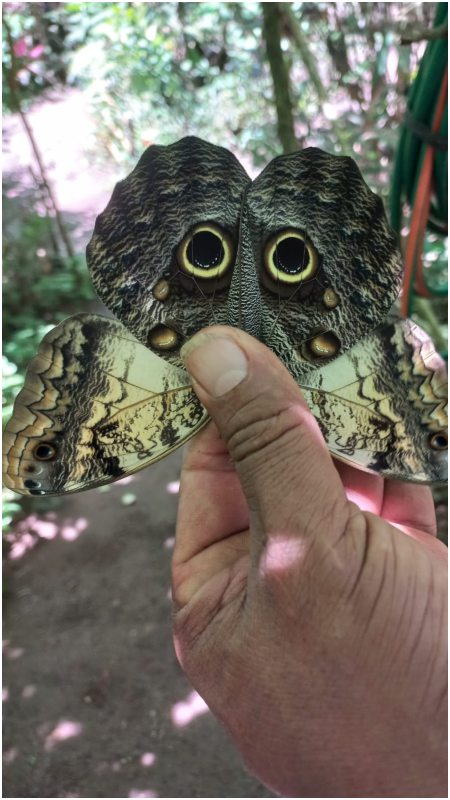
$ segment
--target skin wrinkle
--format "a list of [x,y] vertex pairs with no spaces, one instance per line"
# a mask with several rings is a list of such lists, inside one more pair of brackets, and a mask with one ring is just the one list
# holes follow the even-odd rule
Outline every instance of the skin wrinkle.
[[[392,637],[394,644],[390,652],[390,662],[394,668],[399,654],[405,646],[405,638],[402,634],[402,630],[409,631],[415,614],[414,605],[415,581],[415,576],[413,582],[409,581],[406,591],[404,591],[401,612],[399,616],[397,627]],[[394,564],[396,564],[397,558],[396,548],[394,546],[393,553]],[[393,596],[392,602],[397,603],[397,597]],[[392,584],[395,586],[399,584]]]
[[[245,529],[238,528],[237,530],[233,530],[218,542],[213,542],[212,544],[200,551],[202,555],[206,554],[208,550],[216,546],[224,543],[227,539],[230,540],[243,534],[247,531]],[[192,561],[196,554],[191,553],[181,560],[177,560],[173,559],[174,568],[179,572],[180,568],[188,564]],[[240,552],[240,548],[236,547],[235,550],[236,552]]]
[[[386,580],[388,565],[388,555],[385,549],[383,552],[383,561],[378,587],[376,587],[372,603],[366,611],[367,623],[370,626],[378,608],[379,601],[382,595]],[[369,541],[371,534],[370,529],[368,529],[367,537],[367,541]],[[370,546],[369,543],[366,548],[366,559],[367,557],[367,552]]]
[[[419,626],[416,632],[415,638],[411,643],[411,650],[412,658],[416,653],[423,637],[426,641],[427,635],[427,626],[426,628],[427,615],[429,608],[433,603],[435,587],[433,571],[430,567],[429,572],[428,592],[426,592],[424,605]],[[419,708],[425,706],[425,701],[430,685],[430,679],[433,672],[433,657],[436,658],[436,653],[430,653],[430,657],[427,662],[426,667],[428,679],[424,682],[424,686],[422,696],[418,698],[418,702]],[[437,648],[435,644],[434,650]]]
[[[196,566],[196,562],[200,558],[203,564],[207,559],[209,553],[215,560],[219,547],[221,553],[225,553],[227,556],[225,567],[231,569],[236,563],[236,559],[230,560],[228,556],[230,552],[239,556],[239,560],[248,556],[248,547],[247,543],[250,535],[248,530],[242,530],[230,535],[219,541],[214,542],[199,553],[192,555],[192,554],[182,561],[173,562],[173,581],[177,586],[177,591],[178,595],[182,594],[186,589],[186,584],[192,583],[192,579],[199,575]],[[210,570],[210,564],[208,569],[203,569],[204,573],[209,574]],[[238,541],[239,545],[233,546],[232,542]],[[242,538],[246,544],[240,544]],[[222,564],[225,560],[222,555]],[[194,593],[191,597],[195,597]]]
[[[255,454],[265,454],[265,449],[273,446],[282,448],[284,437],[289,435],[293,432],[301,431],[301,417],[297,416],[292,421],[292,404],[280,409],[275,415],[271,414],[266,416],[262,413],[265,409],[264,405],[259,409],[254,409],[252,401],[249,401],[244,408],[244,413],[238,412],[234,414],[232,418],[235,430],[228,431],[228,446],[234,461],[238,463]],[[255,419],[255,411],[259,412]]]
[[[190,649],[194,650],[211,622],[218,623],[218,618],[221,613],[225,621],[230,613],[230,606],[233,600],[224,603],[223,599],[234,577],[233,564],[212,577],[207,583],[202,585],[196,593],[192,595],[186,604],[180,606],[175,603],[174,628],[176,638],[182,639],[184,643],[188,643]],[[210,590],[212,583],[218,584],[221,591],[216,594]],[[193,627],[188,623],[199,622],[198,616],[201,622]],[[214,597],[214,603],[204,601],[210,601]],[[195,614],[191,609],[195,607]],[[203,613],[199,615],[200,608]]]
[[353,584],[349,594],[349,599],[351,599],[358,589],[367,561],[370,543],[370,536],[369,521],[365,515],[360,513],[362,519],[364,519],[364,524],[363,529],[360,535],[363,537],[363,548],[361,556],[360,564],[354,576]]
[[446,665],[444,665],[444,668],[441,673],[442,675],[442,686],[437,692],[435,688],[436,696],[436,700],[434,706],[430,710],[430,717],[433,719],[438,714],[442,713],[442,709],[448,709],[448,689],[447,672]]

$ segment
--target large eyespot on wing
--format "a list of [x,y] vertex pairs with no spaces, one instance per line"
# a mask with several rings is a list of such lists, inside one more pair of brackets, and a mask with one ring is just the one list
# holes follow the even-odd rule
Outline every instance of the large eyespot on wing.
[[193,391],[185,372],[166,363],[141,344],[118,321],[89,314],[81,314],[64,321],[44,337],[37,355],[30,363],[23,387],[16,400],[12,417],[6,425],[3,441],[3,465],[5,486],[24,495],[51,495],[79,491],[110,482],[140,469],[165,456],[195,434],[209,419]]
[[205,291],[209,291],[208,283],[215,291],[221,287],[223,281],[233,264],[235,256],[235,245],[230,235],[214,222],[198,223],[188,232],[179,245],[176,252],[177,262],[181,270],[188,276],[201,282]]
[[291,295],[292,290],[311,280],[316,274],[320,265],[320,260],[316,249],[304,232],[289,228],[280,231],[270,237],[264,245],[263,252],[263,263],[266,271],[262,273],[264,283],[274,291],[284,291],[286,287]]
[[[384,320],[399,291],[402,269],[396,238],[387,221],[381,199],[369,189],[352,158],[330,155],[316,148],[307,149],[274,159],[256,179],[247,192],[242,215],[242,228],[248,230],[250,235],[241,237],[242,246],[241,259],[252,259],[259,269],[265,313],[263,340],[277,352],[301,350],[305,341],[320,332],[333,331],[343,352]],[[279,269],[276,276],[267,269],[267,254],[271,244],[288,231],[296,231],[303,236],[311,270],[294,269],[294,277],[286,280]],[[286,250],[295,243],[287,239]]]
[[411,320],[400,320],[378,328],[333,362],[321,368],[311,370],[302,383],[302,389],[313,413],[318,421],[328,446],[333,455],[356,466],[389,478],[422,483],[445,483],[448,478],[447,395],[447,376],[444,362],[436,352],[428,335]]
[[[239,237],[240,214],[243,195],[250,181],[244,169],[229,151],[194,137],[188,137],[168,146],[152,146],[147,149],[130,175],[116,186],[108,206],[97,218],[93,235],[87,249],[87,260],[96,290],[105,304],[139,340],[174,363],[179,364],[178,351],[183,341],[205,325],[224,321],[226,316],[227,288],[230,281]],[[220,230],[223,259],[216,234]],[[161,336],[161,326],[168,329],[168,334]],[[221,259],[221,269],[212,261]],[[208,255],[212,257],[211,265],[207,263]],[[162,338],[165,346],[158,348]]]

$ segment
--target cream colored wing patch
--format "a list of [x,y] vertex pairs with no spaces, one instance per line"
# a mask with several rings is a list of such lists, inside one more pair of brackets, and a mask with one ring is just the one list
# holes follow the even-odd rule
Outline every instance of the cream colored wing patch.
[[50,495],[78,491],[113,481],[138,470],[161,458],[185,442],[206,424],[208,417],[193,391],[186,373],[162,360],[141,344],[116,320],[89,314],[79,314],[64,321],[45,336],[27,370],[24,387],[17,397],[12,418],[6,425],[3,444],[4,483],[10,489],[26,495]]
[[318,422],[331,453],[339,458],[356,466],[389,478],[425,483],[439,483],[447,481],[448,468],[447,431],[447,377],[444,361],[435,351],[429,336],[411,320],[399,320],[394,323],[384,325],[363,339],[346,353],[322,368],[310,372],[302,383],[302,390]]

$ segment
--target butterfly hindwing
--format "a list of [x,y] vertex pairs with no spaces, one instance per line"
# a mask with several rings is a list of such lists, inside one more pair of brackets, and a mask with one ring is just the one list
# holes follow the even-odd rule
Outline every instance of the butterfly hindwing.
[[409,320],[399,320],[378,328],[333,362],[311,372],[302,384],[302,390],[308,403],[318,422],[331,453],[339,458],[369,471],[380,473],[386,477],[425,483],[438,483],[447,481],[447,380],[445,364],[436,352],[428,335],[418,326]]
[[109,482],[136,471],[166,455],[196,433],[207,422],[207,415],[190,386],[186,373],[160,359],[141,344],[116,320],[89,314],[79,314],[61,323],[43,339],[37,355],[29,365],[23,389],[17,397],[12,418],[4,430],[4,483],[18,493],[40,495],[72,492]]

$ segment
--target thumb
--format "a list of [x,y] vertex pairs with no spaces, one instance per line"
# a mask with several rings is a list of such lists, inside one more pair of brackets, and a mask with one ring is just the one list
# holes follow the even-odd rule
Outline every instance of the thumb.
[[289,373],[273,353],[259,341],[236,328],[214,326],[197,334],[184,345],[181,354],[186,367],[192,378],[197,395],[215,422],[235,464],[249,508],[251,528],[263,539],[272,536],[311,536],[326,535],[329,540],[340,536],[348,520],[348,505],[343,487],[316,422],[309,410],[299,388]]

